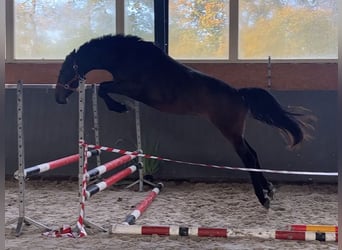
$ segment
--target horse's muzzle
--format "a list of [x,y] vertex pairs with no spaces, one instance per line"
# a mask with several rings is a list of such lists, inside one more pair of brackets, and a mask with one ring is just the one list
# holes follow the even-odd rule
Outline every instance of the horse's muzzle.
[[58,104],[67,104],[67,99],[66,98],[62,99],[58,97],[55,98],[57,99],[55,99]]
[[67,94],[65,93],[65,89],[60,86],[57,85],[55,91],[55,101],[59,104],[67,104]]

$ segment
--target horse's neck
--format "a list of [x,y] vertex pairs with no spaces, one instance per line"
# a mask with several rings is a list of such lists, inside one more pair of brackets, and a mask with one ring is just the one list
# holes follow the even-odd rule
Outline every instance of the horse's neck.
[[101,69],[105,69],[105,68],[101,63],[101,56],[90,50],[86,51],[79,51],[78,54],[77,62],[79,66],[79,70],[81,71],[83,75],[85,75],[89,72],[93,70]]

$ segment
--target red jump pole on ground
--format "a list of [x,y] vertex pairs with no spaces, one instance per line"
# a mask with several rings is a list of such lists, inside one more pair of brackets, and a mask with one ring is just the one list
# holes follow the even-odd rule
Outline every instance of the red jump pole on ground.
[[163,186],[163,184],[158,182],[157,187],[153,188],[153,189],[143,201],[138,204],[133,212],[127,216],[124,223],[122,224],[131,225],[135,224],[136,220],[140,217],[149,206],[159,193],[161,190]]
[[123,225],[116,224],[118,225],[113,225],[111,229],[111,233],[116,234],[123,234],[146,235],[150,235],[173,236],[188,236],[209,237],[222,237],[227,238],[229,233],[227,229],[223,228],[215,228],[193,227],[167,226],[153,226],[131,225]]
[[95,178],[102,175],[103,174],[120,166],[132,160],[138,156],[130,155],[125,155],[118,158],[99,166],[90,170],[86,173],[86,177],[88,181],[91,179]]
[[115,174],[101,182],[88,186],[86,190],[86,199],[88,199],[93,195],[101,191],[102,191],[128,176],[137,170],[137,167],[134,165],[131,166]]
[[[40,174],[41,173],[51,170],[62,167],[67,165],[78,161],[79,159],[79,154],[76,154],[69,156],[58,159],[50,162],[44,163],[34,166],[24,169],[24,178]],[[99,154],[101,150],[92,150],[87,153],[88,158]],[[18,172],[16,171],[14,175],[14,178],[18,179]]]
[[320,241],[329,241],[338,242],[338,234],[330,232],[307,232],[285,231],[274,231],[242,230],[229,230],[225,228],[217,228],[195,227],[169,226],[155,226],[133,225],[116,224],[111,227],[111,233],[116,234],[149,235],[172,236],[186,236],[209,237],[239,238],[248,237],[252,237],[262,239],[294,240],[303,241],[311,241],[315,240]]

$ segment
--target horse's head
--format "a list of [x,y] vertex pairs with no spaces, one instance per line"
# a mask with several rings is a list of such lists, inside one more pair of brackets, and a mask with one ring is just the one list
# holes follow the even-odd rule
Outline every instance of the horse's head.
[[66,104],[68,96],[70,96],[75,90],[76,92],[79,84],[79,81],[82,77],[79,73],[78,65],[76,63],[76,54],[75,50],[68,55],[63,63],[58,77],[58,81],[56,85],[55,92],[55,99],[57,103],[62,104]]

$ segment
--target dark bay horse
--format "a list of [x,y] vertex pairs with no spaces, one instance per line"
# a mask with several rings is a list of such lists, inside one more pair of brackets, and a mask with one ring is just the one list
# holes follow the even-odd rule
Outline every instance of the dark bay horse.
[[[88,41],[77,50],[72,51],[66,58],[60,70],[55,92],[56,103],[67,104],[67,97],[77,90],[79,80],[92,70],[100,69],[109,71],[113,77],[113,81],[100,83],[98,94],[105,102],[109,110],[117,112],[124,112],[128,110],[125,105],[114,100],[109,94],[114,93],[127,96],[161,111],[177,114],[195,114],[206,118],[213,123],[232,144],[246,168],[260,168],[257,154],[244,137],[244,132],[246,116],[250,112],[255,119],[280,129],[287,137],[291,146],[299,144],[307,137],[306,128],[310,127],[306,119],[308,116],[299,107],[288,110],[282,107],[270,93],[260,88],[247,88],[237,89],[230,86],[224,82],[190,68],[174,60],[152,43],[144,41],[140,37],[117,35],[109,35]],[[263,174],[258,172],[250,172],[252,183],[258,200],[264,207],[269,208],[274,190],[273,185],[267,181]]]

